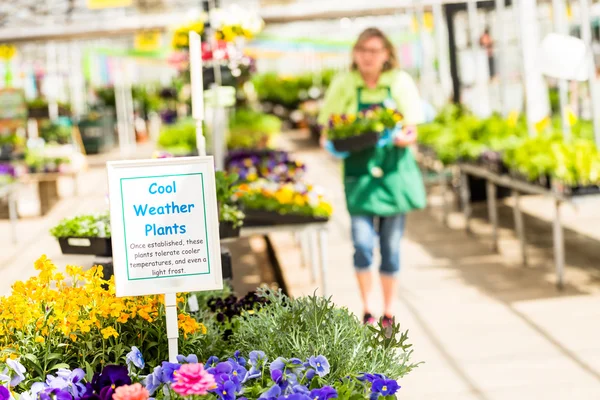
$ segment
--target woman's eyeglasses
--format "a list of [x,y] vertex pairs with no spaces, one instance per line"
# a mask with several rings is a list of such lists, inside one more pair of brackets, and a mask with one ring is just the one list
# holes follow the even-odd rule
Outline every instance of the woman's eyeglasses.
[[361,54],[378,55],[383,53],[387,50],[384,48],[371,48],[361,47],[357,47],[355,50],[356,52]]

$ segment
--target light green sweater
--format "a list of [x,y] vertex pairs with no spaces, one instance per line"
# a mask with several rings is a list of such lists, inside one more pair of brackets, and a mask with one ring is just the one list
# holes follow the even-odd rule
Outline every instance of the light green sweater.
[[326,93],[323,106],[319,114],[318,123],[326,127],[331,114],[356,113],[358,105],[357,92],[357,87],[362,87],[362,103],[381,103],[387,98],[387,86],[391,89],[392,98],[396,103],[398,109],[404,116],[403,125],[415,125],[423,122],[423,106],[416,86],[411,76],[406,72],[399,70],[394,70],[382,73],[375,89],[367,89],[360,74],[356,71],[341,73],[333,80]]

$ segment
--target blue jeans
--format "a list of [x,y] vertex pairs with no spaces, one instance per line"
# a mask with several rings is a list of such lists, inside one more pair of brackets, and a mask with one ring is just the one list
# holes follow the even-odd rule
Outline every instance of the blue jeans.
[[378,234],[381,257],[380,274],[393,275],[398,273],[400,269],[400,246],[405,224],[405,213],[393,216],[387,217],[368,216],[368,215],[351,217],[352,238],[355,251],[354,254],[354,266],[359,271],[365,271],[369,269],[372,263],[375,244]]

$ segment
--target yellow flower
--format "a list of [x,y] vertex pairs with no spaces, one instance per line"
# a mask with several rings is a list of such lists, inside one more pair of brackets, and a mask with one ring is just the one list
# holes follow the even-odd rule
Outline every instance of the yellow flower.
[[35,341],[37,343],[41,343],[41,344],[45,343],[45,341],[44,337],[40,336],[36,336]]
[[119,336],[117,331],[112,327],[108,327],[101,330],[104,340],[105,339],[110,339],[108,338],[113,337],[117,338]]

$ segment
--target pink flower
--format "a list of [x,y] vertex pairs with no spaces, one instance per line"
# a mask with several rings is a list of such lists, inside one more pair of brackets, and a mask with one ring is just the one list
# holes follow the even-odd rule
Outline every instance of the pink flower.
[[134,383],[136,384],[121,386],[115,389],[113,396],[112,395],[113,400],[149,400],[149,393],[147,389],[143,387],[140,383]]
[[216,384],[213,375],[207,372],[204,368],[202,364],[198,363],[183,364],[180,369],[175,372],[175,381],[172,385],[172,389],[178,394],[182,396],[199,395],[206,395],[208,391],[215,388]]

